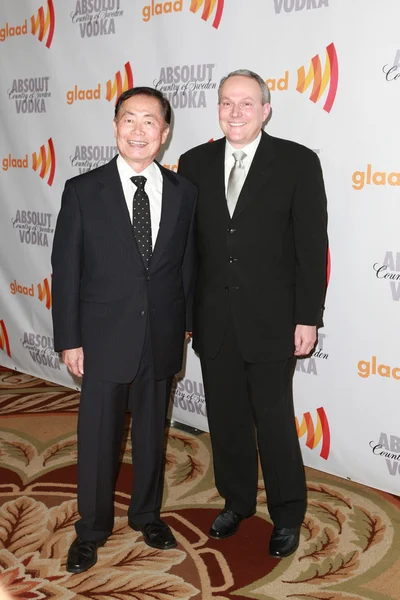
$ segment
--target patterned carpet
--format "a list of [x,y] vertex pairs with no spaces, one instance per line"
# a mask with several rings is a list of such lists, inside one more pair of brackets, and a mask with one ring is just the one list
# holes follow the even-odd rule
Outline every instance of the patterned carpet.
[[210,539],[205,534],[223,503],[214,488],[208,433],[194,436],[177,429],[169,429],[163,516],[173,529],[179,542],[178,549],[163,552],[152,549],[143,543],[141,535],[128,528],[126,512],[132,481],[129,441],[125,446],[117,485],[115,529],[105,547],[99,550],[99,561],[93,569],[78,576],[65,573],[66,552],[74,536],[73,524],[76,519],[76,441],[75,434],[79,394],[69,389],[0,368],[0,583],[13,599],[168,600],[178,599],[213,600],[302,600],[400,600],[400,500],[390,495],[308,469],[309,507],[303,526],[300,548],[294,556],[281,561],[268,558],[267,549],[272,526],[266,512],[264,487],[260,478],[257,515],[243,522],[234,538],[218,541]]

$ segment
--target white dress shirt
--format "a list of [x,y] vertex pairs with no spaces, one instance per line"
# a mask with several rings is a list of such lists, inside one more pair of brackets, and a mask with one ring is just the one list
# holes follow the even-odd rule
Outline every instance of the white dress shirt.
[[[252,142],[246,146],[239,149],[246,153],[246,157],[242,160],[245,168],[245,176],[247,177],[249,170],[258,146],[261,139],[261,131],[256,138]],[[234,165],[235,160],[232,153],[238,150],[231,145],[228,140],[226,140],[225,153],[225,195],[227,192],[227,188],[230,172]]]
[[134,176],[142,176],[146,177],[145,190],[149,198],[152,236],[152,248],[154,249],[159,229],[161,216],[163,181],[163,176],[158,166],[153,162],[140,173],[136,173],[128,163],[119,155],[116,162],[124,193],[125,198],[131,221],[132,223],[133,202],[133,198],[137,188],[130,178]]

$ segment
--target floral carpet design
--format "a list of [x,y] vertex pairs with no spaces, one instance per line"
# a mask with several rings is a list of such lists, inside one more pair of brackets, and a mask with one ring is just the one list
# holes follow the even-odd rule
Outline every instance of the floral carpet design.
[[265,491],[260,477],[257,515],[243,522],[236,536],[225,540],[208,539],[207,530],[223,504],[214,487],[211,452],[208,433],[195,436],[174,428],[168,430],[163,517],[172,528],[178,541],[178,549],[161,552],[144,544],[142,536],[128,527],[126,511],[134,477],[130,461],[130,445],[128,439],[121,453],[121,464],[115,497],[115,522],[113,534],[99,552],[97,565],[83,574],[73,575],[64,571],[68,548],[75,536],[73,524],[77,518],[76,491],[76,427],[79,393],[29,376],[0,369],[0,585],[16,600],[54,600],[171,600],[175,599],[216,600],[400,600],[400,500],[390,495],[307,468],[308,494],[308,510],[303,525],[299,550],[292,556],[281,561],[270,558],[267,551],[272,527],[266,508]]

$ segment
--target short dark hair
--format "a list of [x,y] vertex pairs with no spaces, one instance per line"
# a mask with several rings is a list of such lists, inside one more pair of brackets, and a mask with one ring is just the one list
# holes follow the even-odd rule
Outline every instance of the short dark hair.
[[115,106],[115,118],[116,118],[121,108],[123,103],[130,98],[136,95],[142,95],[156,98],[160,102],[161,113],[167,125],[170,125],[172,112],[170,103],[166,97],[157,89],[143,86],[129,89],[123,92],[119,97]]

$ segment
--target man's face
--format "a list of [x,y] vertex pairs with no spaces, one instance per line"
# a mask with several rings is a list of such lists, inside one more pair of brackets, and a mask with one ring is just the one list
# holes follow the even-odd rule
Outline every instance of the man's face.
[[120,154],[131,167],[138,173],[145,169],[154,159],[159,151],[161,146],[166,140],[169,132],[169,128],[161,113],[161,105],[157,98],[143,95],[137,95],[126,100],[122,105],[116,118],[113,123],[117,146]]
[[240,149],[252,142],[258,135],[264,122],[268,116],[270,111],[270,103],[262,104],[262,93],[259,85],[256,80],[249,77],[241,76],[232,76],[225,81],[220,91],[219,114],[219,120],[221,128],[230,144],[235,148]]

